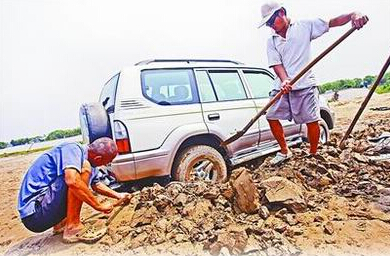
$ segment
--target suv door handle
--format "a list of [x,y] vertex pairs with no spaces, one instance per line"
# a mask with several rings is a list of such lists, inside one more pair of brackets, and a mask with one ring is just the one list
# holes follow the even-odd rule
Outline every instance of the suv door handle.
[[220,115],[217,113],[213,113],[215,114],[210,114],[209,113],[208,118],[210,121],[215,120],[219,120],[220,119]]

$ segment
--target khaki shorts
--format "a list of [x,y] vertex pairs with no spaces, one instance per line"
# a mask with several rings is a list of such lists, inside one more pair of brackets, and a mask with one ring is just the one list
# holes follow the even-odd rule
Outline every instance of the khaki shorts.
[[[304,124],[313,122],[321,120],[320,114],[319,99],[319,92],[318,87],[312,87],[299,90],[294,90],[287,94],[283,94],[269,109],[265,117],[270,120],[294,120],[295,123],[300,124]],[[269,93],[271,98],[277,94],[278,90],[274,90]]]

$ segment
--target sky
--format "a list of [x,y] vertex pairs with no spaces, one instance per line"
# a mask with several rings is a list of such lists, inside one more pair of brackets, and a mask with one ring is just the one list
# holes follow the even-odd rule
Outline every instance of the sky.
[[[267,68],[266,41],[270,34],[270,28],[264,27],[257,30],[257,25],[261,18],[261,0],[199,0],[195,1],[175,0],[0,0],[0,141],[8,142],[12,139],[44,135],[56,129],[71,129],[79,127],[78,111],[81,104],[97,101],[103,84],[120,69],[145,59],[171,58],[233,59],[247,64]],[[340,79],[377,75],[390,53],[390,1],[386,0],[284,0],[283,4],[292,20],[319,18],[327,20],[342,14],[357,11],[367,14],[370,20],[364,28],[355,32],[337,47],[313,68],[319,84]],[[350,23],[342,27],[333,28],[327,33],[312,42],[312,58],[319,54],[336,40],[350,28]]]

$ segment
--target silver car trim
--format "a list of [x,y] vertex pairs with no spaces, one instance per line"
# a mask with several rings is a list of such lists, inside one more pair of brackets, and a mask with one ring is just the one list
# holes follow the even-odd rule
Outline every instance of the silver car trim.
[[[258,149],[257,150],[244,155],[243,155],[229,159],[231,165],[234,166],[253,159],[257,158],[261,156],[267,155],[276,151],[280,150],[280,147],[276,146],[271,146],[268,148],[258,147]],[[287,142],[288,146],[293,146],[302,143],[302,139],[298,136],[296,140],[290,141]]]

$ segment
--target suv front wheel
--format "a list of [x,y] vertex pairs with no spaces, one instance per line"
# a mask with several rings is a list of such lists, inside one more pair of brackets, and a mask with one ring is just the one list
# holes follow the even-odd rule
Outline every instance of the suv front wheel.
[[173,176],[175,180],[182,181],[184,182],[201,180],[215,182],[219,183],[225,181],[227,177],[227,167],[222,155],[215,149],[209,146],[203,145],[198,145],[194,146],[191,146],[184,150],[180,155],[176,161],[173,171]]

